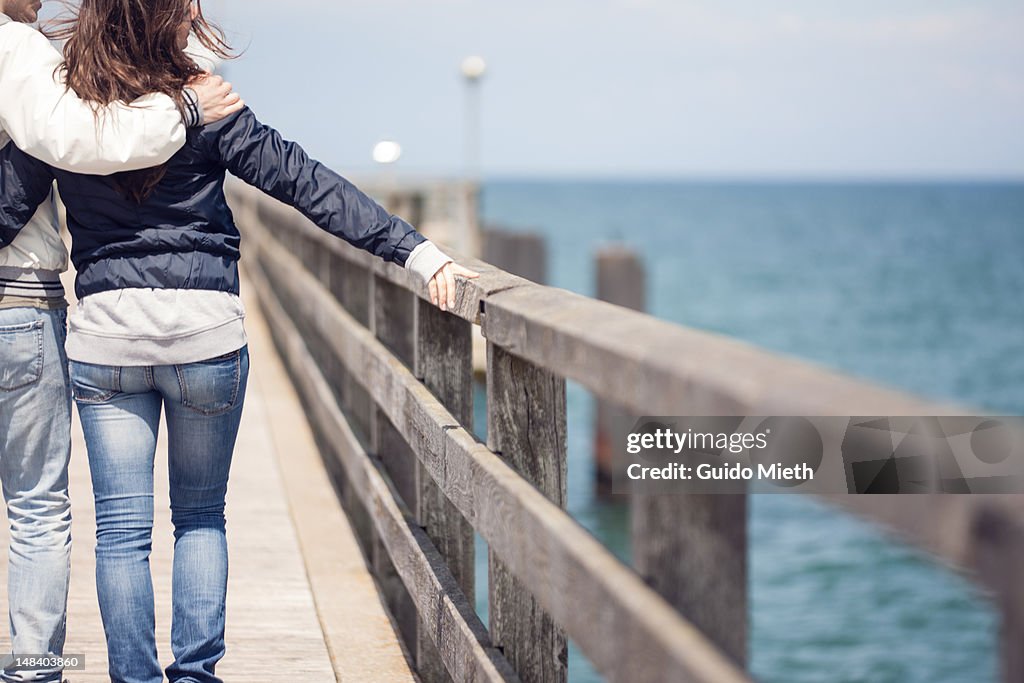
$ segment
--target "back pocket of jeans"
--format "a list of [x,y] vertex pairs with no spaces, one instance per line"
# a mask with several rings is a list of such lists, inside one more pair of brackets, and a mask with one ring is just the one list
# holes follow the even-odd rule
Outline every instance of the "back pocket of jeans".
[[43,340],[44,322],[40,320],[29,323],[0,327],[0,391],[12,391],[27,386],[39,380],[42,374],[43,360]]
[[76,402],[86,404],[103,403],[109,400],[119,393],[120,377],[120,368],[116,366],[97,365],[71,360],[69,364],[69,371],[73,396]]
[[223,356],[207,360],[175,366],[178,376],[184,406],[204,415],[216,415],[227,412],[235,406],[238,398],[240,379],[240,351],[235,351]]

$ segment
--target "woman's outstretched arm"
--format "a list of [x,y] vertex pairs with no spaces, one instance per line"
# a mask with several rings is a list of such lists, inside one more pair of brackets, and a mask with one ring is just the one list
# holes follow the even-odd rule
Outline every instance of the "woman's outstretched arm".
[[452,303],[454,295],[454,274],[474,278],[476,273],[451,265],[452,261],[404,220],[391,214],[350,182],[321,163],[310,158],[298,144],[283,139],[277,131],[259,122],[250,109],[245,108],[237,115],[206,127],[201,134],[209,156],[239,178],[279,200],[296,208],[318,226],[360,248],[417,272],[429,285],[432,298],[437,290],[435,302],[445,308]]

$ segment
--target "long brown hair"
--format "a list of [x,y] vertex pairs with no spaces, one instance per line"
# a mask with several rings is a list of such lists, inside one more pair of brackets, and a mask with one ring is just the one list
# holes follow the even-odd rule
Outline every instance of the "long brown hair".
[[[51,38],[65,39],[63,71],[68,85],[83,99],[94,103],[96,112],[100,117],[100,107],[117,101],[130,102],[148,93],[163,93],[172,98],[182,112],[185,106],[182,90],[192,78],[202,73],[201,69],[179,46],[179,28],[189,15],[190,6],[186,0],[82,0],[77,10],[69,8],[70,16],[60,20],[46,32]],[[140,204],[146,199],[165,175],[166,165],[154,168],[114,174],[115,183],[121,193]],[[199,12],[191,24],[191,31],[203,45],[221,58],[231,58],[230,49],[221,30],[206,20],[202,12],[201,0],[193,0]]]

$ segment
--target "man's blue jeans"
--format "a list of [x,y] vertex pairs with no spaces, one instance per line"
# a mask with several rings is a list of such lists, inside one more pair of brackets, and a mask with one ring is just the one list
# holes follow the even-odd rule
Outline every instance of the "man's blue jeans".
[[[21,307],[0,310],[0,474],[10,528],[10,539],[7,594],[13,654],[24,655],[63,655],[70,566],[71,523],[67,470],[70,452],[71,403],[64,346],[66,331],[66,311]],[[61,672],[52,668],[27,671],[5,670],[0,676],[3,681],[60,681]]]
[[153,469],[161,407],[166,411],[171,517],[174,528],[171,647],[175,660],[165,671],[170,682],[220,683],[213,670],[224,654],[225,608],[228,568],[224,510],[230,464],[240,421],[248,371],[247,348],[223,356],[191,364],[144,367],[103,366],[72,361],[69,370],[87,444],[95,501],[97,530],[96,582],[109,659],[109,674],[114,683],[160,683],[163,679],[156,648],[153,586],[149,566],[153,518]]

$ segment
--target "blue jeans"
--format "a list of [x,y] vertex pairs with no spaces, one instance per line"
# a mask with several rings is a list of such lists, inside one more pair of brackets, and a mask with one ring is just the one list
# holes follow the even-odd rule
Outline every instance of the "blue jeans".
[[96,582],[109,659],[109,674],[114,683],[160,683],[163,679],[156,648],[153,586],[149,566],[153,518],[153,470],[161,407],[166,411],[171,516],[174,532],[171,646],[175,661],[165,670],[168,680],[196,683],[220,683],[213,670],[225,653],[224,634],[228,562],[224,510],[231,459],[240,421],[248,371],[248,353],[245,347],[224,356],[190,364],[143,367],[102,366],[71,361],[71,381],[86,440],[95,500],[97,532]]
[[[21,655],[63,655],[70,560],[71,526],[67,470],[70,452],[71,403],[64,346],[66,331],[66,311],[23,307],[0,310],[0,474],[10,528],[8,583],[9,618],[13,653]],[[0,676],[3,681],[60,681],[61,671],[52,668],[29,671],[5,670]]]

